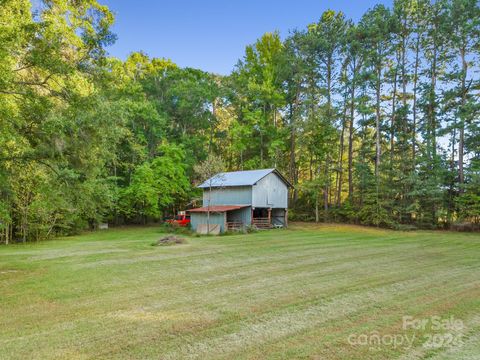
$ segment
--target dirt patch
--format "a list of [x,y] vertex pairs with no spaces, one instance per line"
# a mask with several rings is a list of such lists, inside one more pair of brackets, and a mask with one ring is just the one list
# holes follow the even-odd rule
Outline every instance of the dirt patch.
[[163,237],[153,244],[151,245],[158,246],[166,246],[171,245],[184,244],[186,243],[186,239],[183,238],[175,235],[170,235]]

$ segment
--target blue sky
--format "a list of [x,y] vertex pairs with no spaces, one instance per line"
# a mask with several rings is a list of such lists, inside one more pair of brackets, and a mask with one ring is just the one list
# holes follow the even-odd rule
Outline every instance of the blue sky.
[[283,37],[287,36],[290,29],[303,28],[308,24],[318,20],[322,12],[328,9],[345,12],[346,16],[357,21],[365,11],[380,2],[391,7],[392,0],[338,0],[334,1],[320,0],[299,0],[295,1],[283,0],[239,0],[235,1],[205,0],[201,1],[185,0],[137,0],[133,1],[123,0],[100,0],[99,2],[108,5],[117,18],[113,30],[119,38],[114,45],[108,48],[110,55],[124,59],[133,51],[142,50],[152,57],[166,57],[183,67],[192,67],[221,74],[228,74],[244,53],[245,46],[254,42],[265,32],[278,30]]

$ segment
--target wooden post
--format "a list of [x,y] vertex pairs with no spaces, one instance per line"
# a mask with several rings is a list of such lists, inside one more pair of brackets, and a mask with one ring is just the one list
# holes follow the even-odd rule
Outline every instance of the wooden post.
[[270,208],[268,208],[268,223],[271,224],[271,215],[272,209]]
[[254,215],[254,207],[251,207],[251,225],[253,225]]
[[288,227],[288,208],[285,209],[284,218],[284,226],[287,227]]

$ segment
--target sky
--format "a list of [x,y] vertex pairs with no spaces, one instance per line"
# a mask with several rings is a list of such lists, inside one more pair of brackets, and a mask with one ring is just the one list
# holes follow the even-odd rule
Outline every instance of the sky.
[[242,58],[246,46],[253,43],[265,32],[279,31],[282,38],[286,37],[292,29],[303,29],[310,23],[318,21],[323,11],[330,9],[344,12],[347,17],[356,21],[370,8],[379,3],[391,6],[393,0],[259,0],[239,0],[233,1],[223,0],[129,0],[99,0],[100,3],[107,5],[114,14],[116,19],[112,30],[118,37],[116,43],[107,49],[110,55],[124,60],[132,51],[142,51],[151,57],[162,57],[170,59],[181,67],[192,67],[219,74],[229,74],[238,60]]

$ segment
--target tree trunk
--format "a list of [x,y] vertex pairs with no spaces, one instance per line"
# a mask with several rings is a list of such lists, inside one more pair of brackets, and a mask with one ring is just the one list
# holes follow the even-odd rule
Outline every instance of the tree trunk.
[[327,222],[328,220],[328,214],[329,206],[328,202],[329,186],[329,164],[330,160],[328,154],[327,157],[325,167],[325,178],[324,197],[324,221]]
[[[432,61],[430,69],[430,85],[428,103],[427,126],[427,156],[430,161],[429,167],[432,174],[430,175],[436,175],[437,163],[436,133],[437,124],[436,121],[436,94],[437,72],[438,40],[435,34],[432,40],[433,45],[432,54]],[[436,226],[437,222],[437,207],[435,201],[432,201],[431,206],[431,220]],[[436,30],[438,30],[438,26],[435,26]]]
[[354,122],[355,100],[355,93],[356,71],[356,63],[353,59],[353,69],[351,94],[350,111],[349,135],[348,158],[348,196],[350,204],[354,203],[353,202],[353,168],[352,170],[353,164],[353,142]]
[[[333,62],[331,53],[327,62],[327,113],[329,124],[333,126],[332,111],[331,95],[332,89],[332,64]],[[325,178],[324,201],[324,212],[325,221],[328,221],[328,217],[329,197],[328,199],[329,193],[330,182],[329,175],[330,157],[328,153],[327,155],[325,167]]]
[[419,63],[420,43],[420,35],[418,35],[415,47],[415,64],[414,68],[413,89],[413,102],[412,109],[413,113],[412,136],[412,156],[413,168],[415,168],[416,162],[416,141],[417,119],[417,94],[418,88],[417,90],[418,76]]
[[395,143],[394,139],[395,133],[396,101],[397,93],[397,68],[395,69],[394,78],[393,94],[392,99],[392,111],[390,129],[390,179],[392,179],[393,175],[394,153],[394,149]]
[[344,139],[346,123],[347,103],[347,98],[345,95],[344,102],[344,108],[342,120],[342,127],[340,139],[339,152],[339,156],[337,174],[337,188],[336,201],[335,199],[336,206],[341,206],[341,195],[343,179],[343,161],[344,143]]
[[292,201],[294,205],[297,198],[297,175],[296,167],[297,169],[296,160],[296,128],[295,115],[295,111],[298,105],[299,98],[298,97],[299,95],[297,91],[294,103],[290,105],[290,168],[289,170],[290,174],[290,178],[294,187],[292,194]]
[[461,105],[460,112],[461,116],[460,120],[459,137],[458,152],[459,162],[459,175],[460,193],[464,193],[464,144],[465,120],[466,91],[467,93],[466,84],[466,80],[468,68],[468,65],[466,61],[465,55],[466,51],[464,45],[461,50],[462,71],[461,88]]
[[376,137],[376,153],[375,170],[375,174],[377,185],[379,181],[379,172],[381,152],[380,141],[381,137],[380,120],[380,104],[381,82],[381,65],[378,65],[377,70],[376,93],[376,107],[375,111],[376,115],[375,117]]

